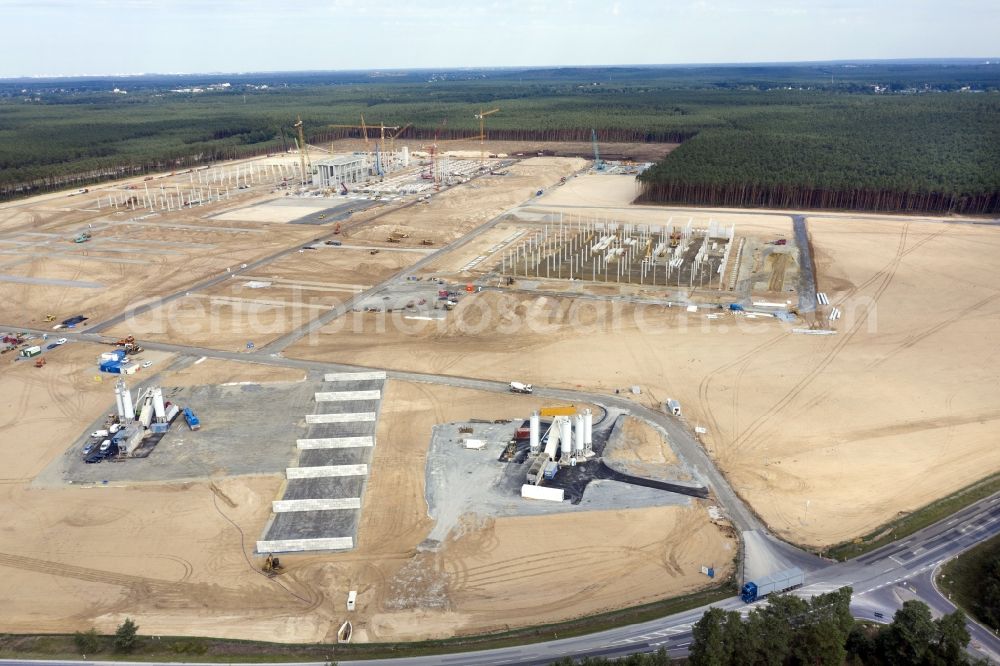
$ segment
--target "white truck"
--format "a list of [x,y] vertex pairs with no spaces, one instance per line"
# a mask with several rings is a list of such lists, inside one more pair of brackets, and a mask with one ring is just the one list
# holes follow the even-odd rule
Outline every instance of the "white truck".
[[525,384],[520,382],[512,381],[509,386],[510,386],[510,391],[514,393],[526,394],[530,394],[533,392],[533,388],[531,384]]

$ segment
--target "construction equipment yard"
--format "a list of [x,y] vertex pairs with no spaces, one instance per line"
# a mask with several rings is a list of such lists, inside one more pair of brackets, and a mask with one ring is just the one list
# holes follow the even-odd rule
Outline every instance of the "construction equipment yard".
[[[378,153],[379,178],[353,182],[358,145],[336,141],[309,185],[301,155],[290,153],[95,186],[70,198],[56,193],[0,205],[0,397],[4,546],[0,632],[72,632],[93,626],[110,631],[129,615],[149,633],[335,643],[338,628],[349,619],[355,642],[414,640],[483,633],[564,620],[678,596],[716,583],[781,553],[757,550],[763,531],[817,550],[849,541],[1000,469],[997,446],[1000,292],[996,282],[997,227],[967,219],[639,207],[630,164],[595,172],[584,157],[518,155],[525,146],[495,145],[485,160],[477,142],[439,153]],[[99,444],[105,424],[134,428],[133,390],[155,401],[156,444],[143,454],[87,461],[82,448]],[[198,414],[173,421],[162,415],[163,398]],[[132,359],[107,360],[111,346]],[[281,563],[259,575],[272,553]]]

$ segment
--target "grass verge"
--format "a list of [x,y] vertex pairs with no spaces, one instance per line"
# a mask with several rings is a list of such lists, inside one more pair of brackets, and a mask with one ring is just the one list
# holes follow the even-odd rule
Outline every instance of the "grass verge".
[[949,516],[978,501],[1000,491],[1000,472],[980,480],[954,493],[883,525],[872,532],[853,541],[836,545],[826,550],[823,554],[841,561],[859,556],[914,533]]
[[995,562],[1000,558],[1000,534],[976,546],[950,561],[942,568],[936,581],[939,588],[957,606],[985,626],[997,631],[1000,627],[997,622],[992,622],[983,612],[983,600],[984,582],[988,578]]
[[[113,636],[99,636],[99,650],[87,654],[87,659],[180,662],[189,661],[226,663],[235,662],[329,661],[352,659],[407,657],[499,648],[572,637],[652,620],[726,599],[736,594],[735,579],[730,578],[717,586],[677,598],[560,623],[491,634],[412,643],[339,645],[331,644],[288,644],[195,637],[139,636],[134,650],[126,654],[113,652]],[[83,659],[72,635],[22,635],[0,634],[0,658],[61,659]]]

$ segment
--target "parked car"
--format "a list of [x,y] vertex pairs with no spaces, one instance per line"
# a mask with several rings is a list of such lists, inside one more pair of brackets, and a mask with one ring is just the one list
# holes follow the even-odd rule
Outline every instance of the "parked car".
[[60,345],[53,343],[46,346],[46,350],[50,350],[54,349]]
[[56,342],[57,345],[62,345],[68,342],[68,339],[64,338],[59,338]]
[[96,445],[96,443],[90,443],[86,445],[85,445],[82,452],[84,456],[87,456],[92,452]]
[[107,452],[110,448],[112,443],[110,439],[106,439],[100,444],[99,451],[103,453]]
[[152,366],[154,362],[150,361],[146,361],[141,364],[142,369],[143,368],[148,368]]
[[93,452],[85,458],[84,461],[87,464],[92,464],[99,463],[104,459],[104,455],[99,452]]

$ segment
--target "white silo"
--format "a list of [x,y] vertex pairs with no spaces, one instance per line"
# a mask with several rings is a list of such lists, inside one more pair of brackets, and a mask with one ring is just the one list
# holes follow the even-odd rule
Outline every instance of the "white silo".
[[152,391],[153,405],[155,414],[157,421],[163,421],[165,414],[165,408],[161,388],[155,387]]
[[540,429],[540,414],[536,411],[530,416],[530,435],[529,433],[530,449],[531,453],[536,453],[539,451]]
[[584,426],[584,443],[585,449],[590,450],[593,444],[592,437],[593,415],[590,409],[586,409],[583,414]]
[[561,460],[567,463],[572,455],[572,449],[573,445],[571,427],[571,423],[568,417],[562,415],[560,423]]
[[130,422],[134,420],[135,416],[135,407],[134,407],[130,391],[124,381],[120,380],[121,386],[121,394],[123,411],[126,422]]
[[575,444],[574,448],[577,456],[582,456],[585,449],[585,441],[584,422],[582,414],[578,413],[574,416],[574,423],[573,423],[575,439]]
[[123,383],[120,379],[115,386],[115,397],[118,417],[123,422],[126,416],[123,404],[122,392],[123,390]]

